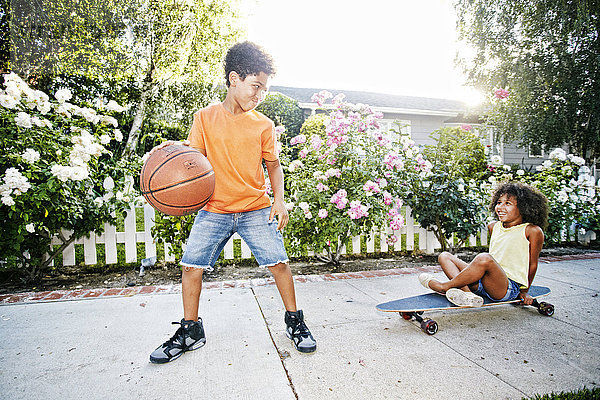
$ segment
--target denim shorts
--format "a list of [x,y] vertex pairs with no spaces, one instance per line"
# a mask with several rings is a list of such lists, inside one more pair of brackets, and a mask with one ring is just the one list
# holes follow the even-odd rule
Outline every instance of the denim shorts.
[[238,213],[222,214],[209,212],[202,210],[198,212],[191,230],[183,256],[180,264],[185,267],[201,268],[211,272],[224,247],[232,235],[237,232],[248,246],[261,267],[271,267],[281,263],[285,263],[289,261],[285,248],[281,232],[277,230],[278,221],[275,217],[271,223],[268,222],[271,208],[267,207],[262,209]]
[[520,284],[510,279],[508,279],[509,282],[507,291],[505,296],[501,299],[495,299],[488,294],[485,289],[480,279],[478,285],[478,289],[474,293],[482,297],[486,297],[491,300],[496,302],[509,301],[517,299],[520,293]]

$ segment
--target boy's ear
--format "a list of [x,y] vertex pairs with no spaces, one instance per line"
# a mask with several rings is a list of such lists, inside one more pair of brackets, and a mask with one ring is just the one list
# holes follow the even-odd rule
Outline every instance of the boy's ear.
[[238,73],[234,71],[231,71],[229,74],[229,81],[231,86],[235,86],[237,83],[237,82],[241,80],[241,79]]

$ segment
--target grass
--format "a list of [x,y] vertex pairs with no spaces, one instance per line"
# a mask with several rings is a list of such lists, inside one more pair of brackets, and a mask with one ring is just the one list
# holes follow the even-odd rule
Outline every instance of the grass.
[[590,389],[584,388],[584,389],[576,391],[556,393],[552,393],[543,395],[536,395],[530,398],[523,398],[523,400],[600,400],[600,388],[596,388]]

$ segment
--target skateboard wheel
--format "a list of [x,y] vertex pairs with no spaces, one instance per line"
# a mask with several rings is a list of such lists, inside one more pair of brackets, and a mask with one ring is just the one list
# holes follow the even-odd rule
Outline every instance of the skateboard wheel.
[[402,312],[400,313],[403,318],[403,319],[407,320],[411,320],[412,319],[412,315],[410,313],[404,312]]
[[433,320],[424,320],[421,324],[421,328],[426,334],[430,335],[434,335],[438,330],[438,323]]
[[539,305],[538,312],[543,315],[548,316],[552,316],[554,313],[554,306],[551,304],[544,302],[540,302]]

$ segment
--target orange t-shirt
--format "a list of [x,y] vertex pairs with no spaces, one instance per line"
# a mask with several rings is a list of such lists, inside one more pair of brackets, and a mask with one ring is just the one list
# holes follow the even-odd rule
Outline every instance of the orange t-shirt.
[[271,161],[279,160],[274,143],[276,143],[274,125],[270,119],[255,110],[235,115],[226,110],[222,104],[215,104],[200,110],[194,114],[194,119],[188,138],[192,147],[205,151],[215,173],[215,190],[211,199],[203,209],[214,213],[235,213],[262,209],[271,205],[266,186],[262,160]]

